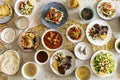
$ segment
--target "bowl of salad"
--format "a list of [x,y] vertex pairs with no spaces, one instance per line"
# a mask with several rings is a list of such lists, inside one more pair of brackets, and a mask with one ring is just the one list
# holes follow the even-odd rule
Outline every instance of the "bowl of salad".
[[108,77],[112,75],[112,73],[113,75],[117,68],[117,61],[115,57],[112,52],[105,50],[100,50],[95,53],[94,54],[91,59],[91,62],[90,62],[92,70],[97,76],[102,77]]
[[19,16],[27,16],[32,14],[34,9],[34,4],[32,0],[17,0],[14,7],[15,9],[16,14]]
[[84,31],[82,27],[78,25],[74,25],[74,24],[70,26],[69,26],[66,32],[66,37],[67,35],[68,40],[74,43],[82,41],[82,40],[84,37]]
[[114,3],[115,2],[109,1],[109,2],[106,0],[102,0],[104,1],[99,2],[97,6],[97,12],[99,16],[103,19],[108,20],[110,20],[116,17],[117,11],[116,12],[116,7]]

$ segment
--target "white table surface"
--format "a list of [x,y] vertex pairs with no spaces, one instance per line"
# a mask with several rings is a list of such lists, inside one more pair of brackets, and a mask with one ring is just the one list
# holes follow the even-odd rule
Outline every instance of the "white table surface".
[[[73,19],[82,23],[83,23],[85,22],[81,21],[78,14],[79,10],[82,6],[86,6],[89,5],[95,8],[96,9],[97,2],[95,1],[97,0],[80,0],[80,8],[76,9],[70,9],[67,4],[66,1],[67,0],[42,0],[39,2],[35,2],[37,1],[33,0],[35,5],[35,11],[32,15],[28,17],[31,22],[30,23],[30,28],[32,25],[32,27],[40,24],[41,23],[40,18],[40,11],[43,6],[48,3],[54,1],[62,3],[66,8],[68,10],[69,18],[72,19]],[[60,77],[53,73],[51,69],[50,70],[50,66],[48,62],[47,64],[46,64],[42,66],[39,65],[39,74],[36,79],[37,80],[78,80],[75,77],[75,71],[71,74],[65,77]],[[115,55],[118,61],[118,67],[114,75],[111,76],[106,78],[101,78],[97,76],[91,71],[92,72],[91,79],[89,80],[120,80],[120,55],[114,50],[111,51],[115,54]],[[14,49],[18,51],[19,51],[19,52],[21,56],[23,61],[21,65],[22,65],[26,62],[30,61],[34,61],[34,53],[36,52],[30,53],[29,54],[22,51],[18,48],[17,42],[18,41],[14,42],[14,44],[9,45],[10,50],[11,49]],[[107,21],[110,25],[112,29],[113,33],[114,34],[116,38],[120,37],[120,22],[117,17],[116,19],[115,17],[115,19],[108,21]],[[9,77],[9,80],[26,80],[22,75],[20,70],[22,69],[20,68],[19,72],[15,75],[11,76],[7,76]],[[85,61],[80,60],[76,59],[76,67],[78,67],[82,65],[86,65],[86,66],[90,67],[90,59]],[[120,11],[120,1],[118,0],[114,1],[116,4],[118,9],[117,10],[119,13]],[[13,24],[15,20],[14,18],[12,21],[8,23],[9,26],[14,28],[16,26]],[[100,18],[99,18],[97,14],[96,15],[95,19],[102,19]],[[16,0],[14,0],[15,3]],[[14,3],[11,4],[14,5]]]

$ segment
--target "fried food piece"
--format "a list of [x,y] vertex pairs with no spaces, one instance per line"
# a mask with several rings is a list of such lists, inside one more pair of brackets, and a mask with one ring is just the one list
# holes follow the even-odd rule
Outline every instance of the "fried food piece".
[[7,16],[11,16],[12,12],[12,10],[9,4],[5,3],[6,4],[2,4],[0,7],[0,18],[3,18]]

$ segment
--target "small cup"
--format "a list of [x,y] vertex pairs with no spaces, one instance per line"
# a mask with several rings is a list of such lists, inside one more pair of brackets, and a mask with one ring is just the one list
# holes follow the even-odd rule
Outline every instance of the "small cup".
[[[75,71],[75,76],[77,79],[78,80],[89,80],[91,77],[91,71],[90,70],[87,66],[82,66],[78,67]],[[84,70],[86,69],[88,71],[88,75],[87,76],[83,76],[86,78],[82,79],[78,76],[78,71],[81,67],[82,69],[84,67]],[[84,72],[84,71],[81,70],[82,72],[80,73],[85,75]]]
[[24,30],[25,29],[29,26],[29,22],[28,18],[27,18],[23,16],[19,17],[18,17],[15,22],[17,28],[21,30]]
[[[39,68],[37,64],[34,62],[27,62],[22,66],[22,70],[21,70],[23,77],[25,77],[27,79],[35,79],[39,72]],[[31,71],[31,69],[32,69],[32,70]]]
[[47,51],[45,50],[39,50],[35,53],[34,58],[37,64],[43,65],[47,63],[49,60],[49,55]]

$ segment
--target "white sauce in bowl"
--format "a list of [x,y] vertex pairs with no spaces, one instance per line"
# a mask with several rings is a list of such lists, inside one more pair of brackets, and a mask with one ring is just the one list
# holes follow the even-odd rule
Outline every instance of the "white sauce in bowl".
[[10,43],[14,41],[15,37],[15,31],[11,28],[5,28],[1,33],[1,39],[6,43]]

